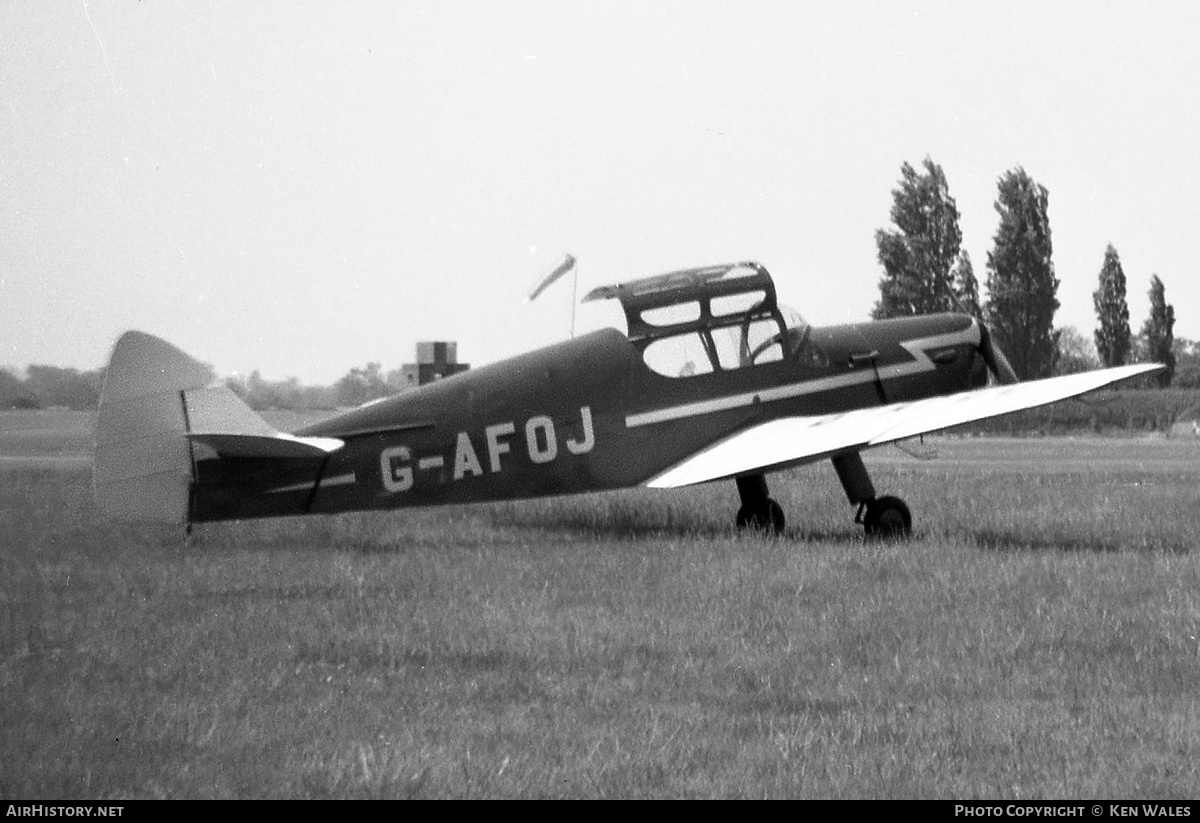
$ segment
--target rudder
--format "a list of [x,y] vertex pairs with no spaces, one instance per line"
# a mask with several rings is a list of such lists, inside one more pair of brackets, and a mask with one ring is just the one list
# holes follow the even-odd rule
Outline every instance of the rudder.
[[213,379],[210,370],[169,343],[146,333],[131,331],[122,335],[114,348],[102,388],[97,419],[93,478],[96,501],[105,515],[120,520],[185,524],[192,473],[185,391],[204,387]]

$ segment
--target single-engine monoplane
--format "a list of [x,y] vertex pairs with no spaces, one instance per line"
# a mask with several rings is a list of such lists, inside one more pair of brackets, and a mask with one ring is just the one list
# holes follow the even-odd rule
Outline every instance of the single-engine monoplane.
[[785,529],[784,511],[768,494],[768,473],[828,459],[867,535],[907,535],[913,522],[907,505],[897,497],[877,494],[861,456],[863,450],[973,421],[1060,401],[1160,367],[1146,363],[1020,383],[983,322],[963,314],[943,314],[815,328],[777,301],[775,284],[766,269],[753,262],[683,270],[594,289],[583,300],[619,300],[628,333],[606,328],[375,401],[290,433],[275,430],[199,363],[164,340],[133,330],[115,345],[103,388],[97,422],[94,481],[99,506],[116,519],[187,524],[221,520],[477,502],[603,491],[637,486],[670,487],[731,479],[740,497],[736,526],[779,534]]

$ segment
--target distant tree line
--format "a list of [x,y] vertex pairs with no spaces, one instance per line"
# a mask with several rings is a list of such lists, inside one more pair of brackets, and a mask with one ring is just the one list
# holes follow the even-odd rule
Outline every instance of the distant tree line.
[[[248,377],[236,376],[225,379],[225,383],[254,409],[323,410],[351,407],[403,390],[400,370],[383,373],[378,363],[369,363],[363,368],[354,368],[332,385],[302,385],[295,376],[279,381],[266,380],[257,370]],[[76,410],[94,410],[97,406],[106,369],[82,372],[73,369],[32,364],[23,379],[10,369],[0,368],[0,410],[65,408]],[[1152,291],[1151,320],[1139,335],[1132,337],[1132,357],[1140,359],[1171,363],[1173,370],[1173,387],[1189,389],[1200,389],[1200,342],[1173,337],[1170,350],[1154,349],[1164,338],[1155,335],[1152,322],[1155,316]],[[1073,326],[1055,330],[1057,350],[1055,373],[1070,373],[1095,369],[1102,366],[1095,345]],[[1173,314],[1164,310],[1161,314],[1173,323]]]
[[1200,383],[1197,343],[1173,338],[1174,307],[1166,302],[1164,285],[1156,273],[1150,279],[1150,314],[1137,336],[1132,333],[1126,295],[1127,281],[1114,245],[1107,246],[1093,298],[1098,323],[1091,341],[1073,327],[1054,328],[1059,281],[1054,272],[1047,188],[1036,183],[1020,166],[1000,176],[995,207],[1000,219],[987,260],[986,298],[982,300],[967,250],[961,249],[960,215],[942,169],[926,156],[922,172],[903,162],[890,213],[893,228],[876,231],[877,259],[885,271],[879,283],[880,298],[871,314],[876,319],[946,311],[964,312],[984,320],[1020,378],[1028,379],[1137,362],[1160,362],[1168,367],[1150,379],[1158,386],[1194,387]]
[[82,372],[72,368],[61,368],[45,365],[29,365],[23,378],[8,369],[0,368],[0,409],[30,409],[49,408],[92,409],[96,408],[104,376],[104,369]]
[[380,398],[392,395],[409,387],[400,369],[384,372],[379,362],[370,362],[364,367],[355,367],[330,386],[304,386],[294,377],[281,381],[268,381],[256,370],[247,378],[237,376],[226,379],[226,384],[254,409],[272,409],[319,410],[352,407]]
[[[237,375],[224,379],[225,384],[254,409],[328,410],[354,406],[401,391],[409,385],[399,369],[384,373],[380,363],[372,362],[361,368],[353,368],[331,386],[302,385],[296,376],[278,381],[267,380],[256,370],[247,377]],[[0,409],[59,409],[86,410],[97,408],[106,370],[102,368],[84,372],[71,368],[62,368],[44,365],[30,365],[22,377],[12,369],[0,368]]]

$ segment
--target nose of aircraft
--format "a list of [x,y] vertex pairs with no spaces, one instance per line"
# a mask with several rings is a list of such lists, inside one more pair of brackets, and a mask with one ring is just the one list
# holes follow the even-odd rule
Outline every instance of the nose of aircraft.
[[1020,382],[1011,365],[1003,353],[995,343],[992,334],[984,323],[976,320],[980,333],[980,342],[978,346],[978,351],[988,371],[990,371],[999,384],[1008,385]]

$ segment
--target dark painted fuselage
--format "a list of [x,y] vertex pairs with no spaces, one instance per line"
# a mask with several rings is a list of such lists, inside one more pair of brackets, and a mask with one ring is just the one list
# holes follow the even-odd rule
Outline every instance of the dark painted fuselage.
[[304,429],[298,435],[340,438],[345,445],[325,458],[271,459],[197,455],[189,515],[195,521],[471,502],[587,492],[639,485],[729,434],[772,418],[826,414],[962,391],[980,383],[979,326],[963,315],[939,315],[812,329],[803,346],[776,361],[676,378],[655,372],[644,363],[642,348],[616,330],[603,330],[470,371],[349,411]]

